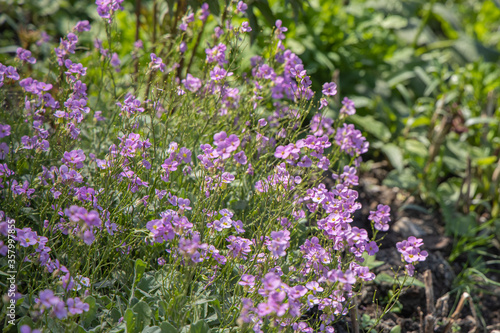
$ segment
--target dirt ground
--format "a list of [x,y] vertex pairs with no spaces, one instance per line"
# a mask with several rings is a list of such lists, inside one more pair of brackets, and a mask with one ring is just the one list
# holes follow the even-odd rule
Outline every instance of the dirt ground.
[[[393,276],[392,268],[402,266],[400,254],[396,250],[396,243],[412,235],[423,239],[424,243],[423,249],[429,253],[427,261],[417,264],[415,278],[424,283],[408,287],[401,296],[394,312],[387,314],[375,328],[377,332],[389,332],[398,324],[401,328],[401,332],[489,332],[500,333],[500,287],[485,284],[478,280],[474,280],[469,284],[470,298],[456,284],[456,278],[467,264],[467,255],[459,256],[451,265],[448,261],[454,242],[453,238],[446,236],[443,223],[437,208],[427,206],[425,210],[404,208],[426,205],[399,188],[390,188],[381,184],[387,173],[387,169],[383,163],[377,168],[372,168],[367,174],[361,175],[358,190],[363,207],[355,217],[355,224],[371,231],[368,219],[369,210],[376,210],[377,204],[385,204],[391,207],[391,227],[382,242],[375,260],[385,262],[373,271],[378,275],[384,273]],[[376,318],[392,289],[392,283],[384,281],[365,285],[358,303],[358,316],[362,332],[370,318]],[[494,281],[500,281],[499,274],[490,273],[486,275]],[[357,330],[348,319],[350,332]],[[380,306],[373,305],[374,293]],[[339,325],[336,332],[343,331]],[[458,305],[463,297],[463,306]],[[490,250],[499,254],[497,249]],[[500,264],[496,268],[500,273]]]

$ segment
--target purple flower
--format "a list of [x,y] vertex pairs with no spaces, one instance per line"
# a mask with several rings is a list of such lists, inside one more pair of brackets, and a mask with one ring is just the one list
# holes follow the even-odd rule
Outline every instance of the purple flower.
[[142,40],[136,40],[138,41],[134,42],[134,48],[138,49],[142,49],[143,48],[143,44]]
[[320,105],[319,110],[320,110],[328,105],[328,100],[325,98],[321,98],[320,101]]
[[82,238],[85,244],[90,245],[94,242],[95,238],[93,231],[89,230],[85,230]]
[[19,59],[21,60],[29,63],[34,64],[36,63],[36,59],[35,58],[31,56],[31,52],[22,48],[17,48],[16,52]]
[[231,76],[234,74],[232,72],[228,72],[222,68],[217,65],[216,65],[213,70],[210,71],[210,77],[212,81],[217,82],[221,81],[222,80],[227,77]]
[[202,85],[202,81],[188,73],[186,77],[186,79],[181,80],[182,84],[186,87],[186,89],[192,92],[196,92]]
[[60,301],[58,297],[54,296],[54,292],[49,289],[47,289],[40,292],[39,297],[38,303],[47,308],[49,308],[56,304]]
[[390,215],[390,207],[386,205],[382,205],[380,203],[377,207],[377,211],[370,211],[370,215],[369,215],[368,219],[372,221],[374,224],[375,229],[383,231],[387,231],[389,229]]
[[311,281],[307,283],[305,287],[310,290],[315,294],[324,290],[319,284],[319,283],[315,281]]
[[74,150],[70,152],[65,152],[63,156],[62,162],[67,164],[69,165],[73,165],[78,169],[82,168],[83,166],[83,162],[86,158],[85,153],[80,149],[76,150]]
[[414,270],[415,268],[413,264],[409,264],[405,265],[405,267],[407,271],[409,276],[412,277],[414,274]]
[[258,304],[257,309],[257,313],[259,317],[264,317],[274,312],[276,312],[277,308],[276,305],[270,302],[264,302],[266,303],[262,303]]
[[248,7],[243,1],[239,1],[237,5],[237,9],[236,10],[238,14],[238,12],[244,14],[245,14],[246,11]]
[[343,128],[339,128],[335,136],[336,144],[340,146],[341,150],[347,153],[352,156],[358,156],[368,151],[369,144],[366,140],[362,135],[360,131],[355,129],[353,124],[348,124],[350,125],[344,123]]
[[21,246],[26,247],[37,244],[37,236],[36,232],[32,232],[30,228],[25,228],[23,229],[17,229],[17,239],[20,243]]
[[234,155],[234,160],[238,163],[243,165],[247,164],[247,156],[246,156],[244,151],[240,151]]
[[248,286],[253,287],[255,284],[255,276],[247,274],[243,274],[241,278],[241,281],[237,284],[244,286]]
[[164,72],[166,67],[161,58],[156,55],[155,53],[151,53],[150,55],[151,61],[150,65],[151,69],[155,70],[159,70],[158,69],[162,72]]
[[97,10],[98,14],[103,18],[109,19],[108,20],[109,25],[112,21],[112,14],[117,11],[119,10],[123,10],[122,4],[124,0],[96,0]]
[[280,287],[282,282],[280,277],[274,273],[270,272],[265,275],[262,280],[262,286],[265,291],[275,291]]
[[222,181],[222,183],[230,183],[235,180],[235,176],[228,172],[224,172],[221,179]]
[[179,46],[179,49],[180,53],[185,53],[187,49],[187,45],[185,41],[182,41]]
[[355,106],[353,101],[346,97],[345,96],[342,102],[343,105],[340,111],[341,114],[352,115],[354,115],[356,112]]
[[182,147],[177,155],[178,160],[186,163],[190,163],[191,161],[191,156],[192,154],[190,150],[184,147]]
[[136,97],[129,93],[125,96],[124,103],[119,102],[115,103],[121,108],[122,112],[124,111],[128,114],[132,115],[136,113],[141,113],[145,111],[145,109],[141,107],[141,102],[140,100],[135,98]]
[[275,231],[271,232],[271,238],[267,245],[268,250],[272,253],[273,257],[277,258],[286,256],[286,250],[290,245],[289,241],[290,239],[290,232],[287,230],[280,231]]
[[396,244],[397,250],[401,253],[403,260],[407,263],[412,263],[418,261],[424,261],[429,254],[425,251],[421,251],[420,246],[424,245],[423,244],[422,239],[418,239],[412,236],[405,240]]
[[331,83],[325,83],[323,86],[322,93],[327,96],[333,96],[337,94],[337,85],[333,82],[329,82]]
[[221,43],[212,48],[208,48],[205,50],[206,54],[206,59],[207,63],[212,63],[217,61],[218,65],[222,66],[228,62],[226,59],[226,51],[227,47],[225,44]]
[[209,9],[209,5],[207,3],[203,3],[201,7],[201,13],[200,17],[199,17],[201,21],[206,21],[206,20],[210,14]]
[[242,23],[240,29],[243,32],[251,32],[252,30],[253,29],[249,26],[249,22],[247,21],[246,21]]
[[116,72],[119,72],[120,70],[120,68],[121,62],[117,53],[113,53],[112,57],[111,58],[110,64],[115,68]]
[[11,79],[16,81],[19,80],[20,77],[18,73],[17,72],[16,68],[15,68],[11,66],[4,66],[4,65],[0,63],[0,88],[3,84],[4,76]]
[[250,246],[253,243],[249,240],[238,236],[232,236],[232,235],[227,238],[227,241],[231,244],[227,245],[227,249],[228,248],[230,252],[229,253],[232,257],[237,258],[247,259],[247,255],[251,250]]
[[88,311],[90,307],[88,303],[85,303],[80,300],[81,299],[77,297],[75,298],[69,298],[66,302],[66,303],[68,307],[68,312],[72,315],[81,314]]
[[193,209],[188,205],[190,204],[190,200],[188,199],[178,198],[178,205],[179,209],[184,210],[189,210]]
[[5,137],[10,136],[11,132],[11,126],[7,124],[0,124],[0,139]]
[[73,30],[79,32],[90,31],[91,27],[88,20],[78,21]]
[[20,332],[23,333],[41,333],[41,331],[37,329],[33,329],[33,331],[30,326],[26,325],[24,325],[20,327]]
[[278,146],[275,151],[274,155],[276,158],[280,158],[285,159],[290,155],[290,152],[288,148],[283,146]]
[[312,163],[311,159],[309,157],[305,156],[303,156],[299,162],[296,164],[300,167],[304,167],[307,168],[311,167]]
[[39,39],[36,43],[36,45],[40,46],[46,43],[50,42],[51,37],[44,31],[42,31],[40,35],[40,41]]
[[277,20],[275,23],[276,28],[275,32],[277,36],[278,39],[281,40],[285,39],[285,35],[282,33],[287,31],[289,30],[285,27],[282,27],[282,22],[281,20]]
[[375,255],[378,251],[379,249],[375,241],[372,241],[366,245],[365,248],[369,256],[371,256]]
[[160,166],[168,173],[175,171],[176,171],[179,164],[180,163],[171,157],[165,159],[164,163]]
[[52,307],[52,310],[55,316],[59,319],[63,319],[67,317],[67,309],[65,305],[65,302],[59,299],[58,298],[58,302]]

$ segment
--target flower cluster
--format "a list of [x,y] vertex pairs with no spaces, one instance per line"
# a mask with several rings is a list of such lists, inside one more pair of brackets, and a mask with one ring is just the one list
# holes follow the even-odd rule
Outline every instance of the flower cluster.
[[49,313],[59,319],[63,319],[67,317],[81,314],[88,311],[90,307],[88,303],[82,302],[79,297],[73,298],[68,298],[65,303],[60,297],[54,295],[54,291],[47,289],[40,292],[39,298],[35,299],[36,307],[40,314]]
[[[170,28],[173,33],[165,46],[147,54],[139,49],[151,47],[136,37],[129,46],[120,44],[113,18],[115,12],[122,9],[123,0],[96,0],[97,12],[103,22],[80,21],[55,44],[44,33],[41,40],[55,50],[50,59],[41,58],[40,48],[19,49],[6,66],[0,63],[0,102],[7,107],[0,109],[0,196],[6,203],[0,216],[0,255],[8,256],[13,245],[16,249],[18,271],[26,270],[40,282],[36,286],[27,281],[16,286],[16,299],[24,297],[23,307],[29,306],[34,325],[21,327],[25,332],[54,323],[69,331],[79,315],[88,312],[101,316],[97,321],[84,320],[87,327],[102,321],[118,327],[158,325],[167,320],[180,330],[198,314],[199,299],[215,299],[205,306],[235,311],[220,317],[220,325],[228,327],[237,318],[242,330],[250,327],[256,332],[286,330],[301,332],[333,332],[334,324],[345,316],[362,284],[376,278],[363,261],[379,252],[380,240],[354,222],[358,209],[359,162],[369,146],[359,129],[342,122],[355,112],[354,103],[345,97],[336,120],[322,113],[338,92],[335,82],[324,83],[318,100],[314,99],[311,79],[302,60],[285,46],[287,28],[277,20],[266,51],[250,57],[250,67],[240,66],[241,44],[251,30],[249,21],[231,18],[246,15],[249,7],[243,0],[229,4],[224,21],[209,34],[203,30],[212,24],[208,3],[198,8],[178,7],[174,16],[167,15],[158,29]],[[414,263],[426,259],[421,240],[413,237],[397,244],[409,275],[413,275]],[[391,209],[381,204],[369,217],[377,230],[388,231]],[[136,319],[150,301],[160,305],[166,298],[170,303],[148,318]],[[318,308],[320,324],[302,319],[304,314]],[[187,307],[186,318],[180,319],[171,310]],[[99,28],[104,25],[107,41],[96,39]],[[13,216],[23,227],[17,229],[6,215]],[[332,175],[333,181],[322,181],[327,173]],[[120,299],[130,299],[124,309]],[[104,296],[112,289],[117,295]],[[93,36],[80,35],[92,30]],[[86,44],[93,39],[95,48]],[[133,54],[120,58],[128,50]],[[127,272],[135,266],[134,275]]]
[[389,227],[390,217],[390,207],[386,205],[383,205],[379,204],[376,211],[370,211],[370,215],[369,215],[368,219],[374,223],[375,230],[376,229],[382,231],[388,231]]
[[422,239],[418,239],[411,235],[408,239],[403,241],[396,244],[397,250],[401,253],[402,261],[406,263],[405,267],[409,275],[413,277],[414,271],[414,264],[420,261],[425,261],[428,255],[427,251],[421,250],[420,248],[423,244]]

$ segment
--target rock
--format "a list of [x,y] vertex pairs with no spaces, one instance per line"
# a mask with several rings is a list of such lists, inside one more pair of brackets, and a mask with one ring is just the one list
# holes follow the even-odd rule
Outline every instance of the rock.
[[408,238],[409,236],[422,237],[426,235],[427,234],[423,229],[423,228],[416,224],[409,218],[405,216],[399,219],[392,225],[392,229],[396,232],[400,234],[403,238]]

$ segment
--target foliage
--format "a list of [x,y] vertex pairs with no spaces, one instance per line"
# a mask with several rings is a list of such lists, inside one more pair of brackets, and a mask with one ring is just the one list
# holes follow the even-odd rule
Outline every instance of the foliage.
[[[359,113],[349,118],[365,132],[375,150],[372,159],[387,158],[393,169],[383,183],[408,190],[418,195],[428,204],[437,205],[445,223],[447,233],[458,240],[466,236],[465,243],[479,245],[467,253],[473,263],[485,244],[498,246],[498,238],[493,242],[488,241],[500,234],[499,131],[499,62],[500,48],[498,31],[500,10],[497,1],[400,1],[392,2],[359,0],[346,3],[339,1],[312,1],[304,8],[300,23],[295,24],[291,17],[283,21],[291,26],[287,45],[307,62],[314,83],[334,77],[339,83],[339,92],[350,97],[355,103]],[[276,0],[270,8],[282,15],[286,15],[286,9]],[[450,260],[456,260],[460,248],[457,243]]]

